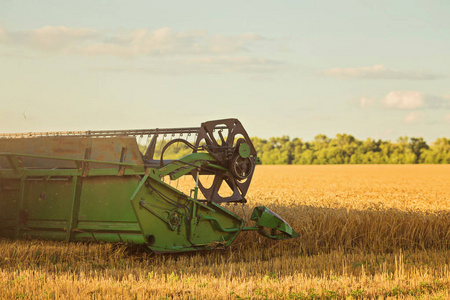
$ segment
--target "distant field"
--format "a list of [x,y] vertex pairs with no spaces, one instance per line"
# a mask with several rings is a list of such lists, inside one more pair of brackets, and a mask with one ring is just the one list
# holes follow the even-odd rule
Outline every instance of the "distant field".
[[[0,294],[2,299],[57,299],[61,298],[106,299],[204,299],[208,298],[227,299],[362,299],[370,298],[387,299],[407,298],[416,299],[450,299],[450,165],[328,165],[324,166],[258,166],[247,198],[249,202],[246,208],[232,205],[228,208],[248,218],[254,206],[265,205],[283,217],[300,234],[300,238],[283,241],[268,240],[253,232],[242,233],[228,251],[222,251],[177,255],[151,255],[117,244],[70,244],[54,242],[0,240]],[[178,182],[179,188],[187,189],[188,180]]]

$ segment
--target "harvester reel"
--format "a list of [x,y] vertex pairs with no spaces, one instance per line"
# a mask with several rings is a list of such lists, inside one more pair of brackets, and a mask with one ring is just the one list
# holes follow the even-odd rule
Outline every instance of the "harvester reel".
[[[213,183],[208,189],[204,184],[199,178],[198,186],[207,200],[217,203],[230,202],[246,202],[245,196],[250,184],[255,166],[256,151],[248,135],[240,122],[236,119],[226,119],[202,123],[195,145],[196,149],[201,146],[217,160],[221,166],[229,170],[228,172],[223,172],[215,170],[211,170],[210,174],[214,176]],[[224,182],[228,185],[232,192],[231,196],[223,197],[218,193]],[[228,134],[224,138],[223,131],[228,131]],[[197,172],[192,172],[193,177],[197,176]],[[218,138],[214,136],[214,132],[218,134]]]

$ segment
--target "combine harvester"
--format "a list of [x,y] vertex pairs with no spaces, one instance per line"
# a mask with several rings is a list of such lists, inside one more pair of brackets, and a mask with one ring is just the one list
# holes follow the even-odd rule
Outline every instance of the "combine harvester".
[[[200,128],[187,128],[110,131],[61,132],[10,134],[0,134],[0,236],[18,239],[38,238],[47,240],[124,242],[141,245],[157,253],[223,249],[230,245],[240,232],[254,230],[269,238],[282,239],[297,237],[297,233],[281,218],[263,206],[254,208],[251,218],[255,223],[253,227],[245,227],[245,220],[225,208],[224,203],[246,203],[245,197],[258,161],[255,149],[249,137],[239,121],[235,119],[226,119],[202,123]],[[174,143],[184,143],[193,152],[176,160],[164,160],[164,152]],[[193,188],[186,194],[166,183],[183,176],[193,176]],[[147,139],[145,154],[141,153],[137,139]],[[205,174],[214,179],[209,187],[203,181]],[[156,144],[161,145],[160,156],[154,160]],[[220,191],[222,185],[231,191],[225,196]],[[188,142],[189,136],[194,138],[193,144]]]

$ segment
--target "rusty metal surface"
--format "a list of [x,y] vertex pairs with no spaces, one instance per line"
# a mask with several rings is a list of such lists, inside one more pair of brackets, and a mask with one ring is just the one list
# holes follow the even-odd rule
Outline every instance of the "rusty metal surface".
[[[131,163],[139,165],[143,165],[142,156],[140,152],[135,137],[122,136],[122,137],[101,138],[79,137],[45,137],[25,139],[0,139],[0,153],[15,153],[78,159],[86,159],[110,162],[116,162]],[[62,168],[75,168],[77,167],[73,161],[68,161],[30,157],[21,157],[21,164],[27,168],[41,168],[45,169]],[[0,157],[0,168],[10,169],[11,166],[6,157]],[[94,163],[89,168],[116,168],[116,166]]]

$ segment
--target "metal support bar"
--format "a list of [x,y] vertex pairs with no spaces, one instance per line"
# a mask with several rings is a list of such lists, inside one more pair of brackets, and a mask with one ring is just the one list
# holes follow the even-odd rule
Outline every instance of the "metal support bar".
[[17,212],[17,219],[15,230],[15,238],[18,239],[20,234],[21,229],[23,226],[23,221],[25,220],[22,220],[24,212],[25,202],[25,184],[26,176],[22,176],[20,182],[20,197],[19,202],[20,200],[19,208]]
[[217,218],[211,216],[201,215],[199,214],[198,216],[199,220],[207,220],[214,221],[217,226],[218,226],[220,231],[227,232],[235,232],[240,231],[240,228],[224,228],[223,226]]
[[[111,130],[89,131],[72,131],[50,132],[42,132],[16,133],[12,133],[0,134],[0,139],[3,138],[9,139],[14,138],[24,138],[47,137],[102,137],[125,136],[132,136],[166,134],[188,134],[197,133],[200,131],[200,127],[188,127],[184,128],[148,129],[120,130]],[[228,127],[222,126],[218,126],[217,129],[225,129]]]
[[[120,159],[120,162],[123,163],[126,157],[127,151],[127,147],[122,147]],[[125,171],[126,167],[122,165],[122,166],[119,167],[118,172],[118,176],[123,176],[123,175]]]
[[4,156],[8,157],[12,156],[29,157],[47,159],[63,160],[67,161],[82,162],[92,163],[105,164],[124,166],[139,167],[139,165],[131,163],[117,162],[104,161],[87,159],[79,159],[75,158],[59,157],[48,156],[38,155],[25,154],[17,153],[11,153],[5,152],[7,153],[2,152],[4,153],[0,153],[0,156]]
[[18,156],[12,155],[11,156],[7,156],[7,159],[9,163],[11,166],[11,168],[18,172],[21,169],[23,169],[23,167],[21,163],[17,157]]
[[146,150],[145,154],[143,158],[145,159],[143,160],[151,160],[153,159],[156,145],[158,136],[156,133],[155,135],[153,135],[152,139],[147,149]]
[[82,176],[87,178],[88,172],[90,168],[89,162],[86,160],[89,160],[91,155],[92,150],[91,146],[92,142],[90,139],[88,142],[89,143],[89,147],[85,149],[85,158],[84,156],[85,161],[82,162]]
[[73,234],[73,230],[77,227],[78,223],[78,216],[80,204],[81,190],[82,180],[77,178],[79,177],[77,176],[73,176],[72,179],[72,188],[71,192],[72,202],[72,207],[67,224],[68,224],[66,236],[66,241],[68,242],[72,240]]

